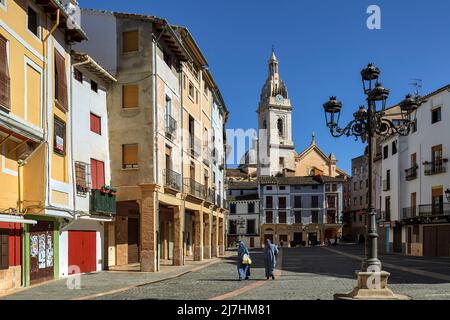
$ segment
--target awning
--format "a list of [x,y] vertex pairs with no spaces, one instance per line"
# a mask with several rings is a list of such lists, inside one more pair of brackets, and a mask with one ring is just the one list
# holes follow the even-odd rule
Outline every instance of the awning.
[[27,224],[37,224],[37,221],[35,220],[24,219],[24,218],[25,217],[21,216],[6,214],[0,214],[0,222],[16,223]]

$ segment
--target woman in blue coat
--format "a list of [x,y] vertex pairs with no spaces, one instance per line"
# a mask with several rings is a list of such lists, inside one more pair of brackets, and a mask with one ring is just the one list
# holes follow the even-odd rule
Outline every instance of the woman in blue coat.
[[267,238],[265,246],[264,255],[265,267],[266,279],[269,279],[271,276],[274,281],[275,279],[274,274],[274,270],[276,266],[276,258],[278,253],[278,249],[276,245],[272,244],[270,240],[268,239]]
[[243,264],[243,261],[244,255],[248,255],[248,257],[250,257],[248,249],[242,241],[239,241],[238,250],[238,260],[237,267],[239,275],[239,281],[244,280],[242,279],[248,280],[249,265],[247,264]]

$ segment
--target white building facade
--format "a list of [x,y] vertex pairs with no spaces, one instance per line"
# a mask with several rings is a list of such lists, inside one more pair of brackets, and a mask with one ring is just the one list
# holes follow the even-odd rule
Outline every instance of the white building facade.
[[450,204],[444,192],[450,187],[450,177],[447,166],[450,153],[450,128],[448,124],[450,120],[450,84],[422,98],[422,103],[417,112],[417,122],[411,133],[407,136],[396,136],[383,141],[382,146],[383,153],[382,170],[383,190],[381,196],[380,242],[387,252],[402,252],[409,255],[422,256],[450,256]]

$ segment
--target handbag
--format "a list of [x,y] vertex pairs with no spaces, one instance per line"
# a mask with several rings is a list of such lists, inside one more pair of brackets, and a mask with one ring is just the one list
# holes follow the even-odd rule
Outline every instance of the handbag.
[[242,264],[247,265],[251,265],[252,261],[248,254],[244,254],[242,260]]

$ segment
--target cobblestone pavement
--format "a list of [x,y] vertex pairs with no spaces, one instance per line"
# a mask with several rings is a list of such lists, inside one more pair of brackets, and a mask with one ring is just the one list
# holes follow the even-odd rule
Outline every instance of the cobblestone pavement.
[[[238,281],[235,252],[230,254],[219,262],[206,266],[202,264],[168,268],[163,272],[157,273],[103,272],[82,276],[82,290],[67,290],[66,280],[57,281],[20,292],[4,298],[11,299],[75,299],[79,298],[102,299],[176,299],[184,300],[197,299],[204,300],[208,299],[293,300],[302,299],[315,300],[333,299],[333,293],[348,293],[356,283],[355,271],[359,268],[364,252],[363,246],[347,245],[329,247],[299,248],[283,248],[277,271],[282,273],[274,280],[265,280],[262,249],[250,251],[253,261],[250,281]],[[450,258],[436,258],[410,257],[399,255],[381,255],[383,269],[391,273],[388,284],[394,292],[410,296],[415,299],[450,299]],[[186,274],[174,278],[172,278],[182,273]],[[151,284],[144,283],[159,281]]]
[[[116,294],[103,296],[97,299],[210,299],[228,294],[225,298],[234,300],[243,299],[259,300],[332,299],[334,293],[345,293],[350,291],[356,283],[355,271],[360,268],[360,259],[363,255],[365,249],[361,246],[335,246],[328,248],[317,247],[311,248],[284,248],[281,269],[281,277],[275,280],[265,280],[263,264],[262,250],[252,251],[253,264],[251,274],[251,281],[237,281],[237,274],[235,257],[231,257],[220,263],[197,272],[188,274],[179,278],[133,289]],[[385,270],[391,273],[390,282],[390,288],[397,293],[408,295],[415,299],[450,299],[450,259],[440,258],[407,257],[399,255],[385,255],[380,257],[385,266]]]

